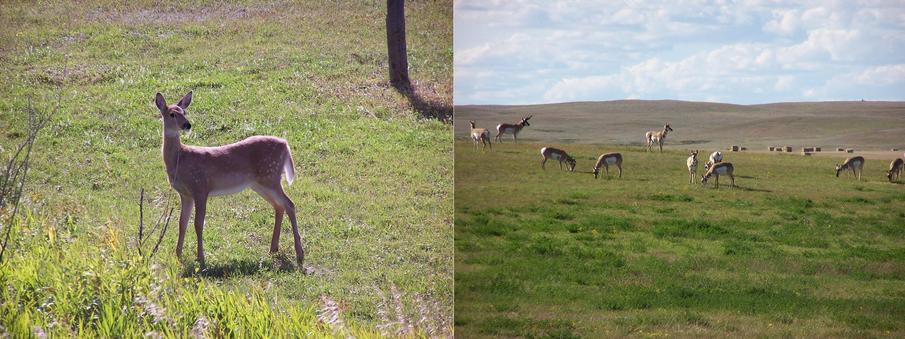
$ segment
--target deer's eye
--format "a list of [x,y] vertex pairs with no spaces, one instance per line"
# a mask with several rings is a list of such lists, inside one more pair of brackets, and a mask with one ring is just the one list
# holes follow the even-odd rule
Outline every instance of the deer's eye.
[[173,118],[175,118],[175,113],[170,113],[170,117]]

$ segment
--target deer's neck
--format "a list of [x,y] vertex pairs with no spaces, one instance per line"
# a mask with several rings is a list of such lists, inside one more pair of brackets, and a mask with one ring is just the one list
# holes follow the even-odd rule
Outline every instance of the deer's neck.
[[167,135],[164,131],[163,144],[162,149],[164,161],[168,176],[170,177],[171,183],[174,177],[176,169],[178,165],[179,156],[183,150],[183,145],[182,145],[178,134],[174,135]]

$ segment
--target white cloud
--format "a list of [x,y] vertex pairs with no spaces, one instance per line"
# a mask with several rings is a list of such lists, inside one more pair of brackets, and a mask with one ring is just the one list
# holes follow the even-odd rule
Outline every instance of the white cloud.
[[[598,100],[632,97],[700,100],[717,98],[733,102],[761,102],[832,97],[851,92],[865,91],[853,86],[868,79],[879,79],[871,83],[902,88],[901,69],[888,65],[905,65],[905,1],[806,1],[793,3],[762,0],[747,0],[738,2],[693,0],[664,3],[575,1],[574,2],[520,1],[456,1],[456,99],[493,103]],[[894,93],[887,87],[877,92]]]
[[899,64],[895,65],[887,65],[871,68],[861,72],[854,76],[853,79],[857,84],[872,85],[882,85],[901,84],[905,83],[905,64]]
[[789,35],[795,33],[799,30],[800,24],[799,12],[794,9],[789,10],[777,10],[773,11],[773,19],[767,22],[763,27],[764,31],[783,35]]

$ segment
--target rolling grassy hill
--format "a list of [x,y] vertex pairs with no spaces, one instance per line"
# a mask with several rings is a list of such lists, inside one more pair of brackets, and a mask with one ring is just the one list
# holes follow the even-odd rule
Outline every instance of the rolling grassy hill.
[[[883,173],[887,162],[867,160],[863,183],[847,177],[834,178],[832,158],[771,154],[727,153],[725,160],[735,164],[738,188],[689,185],[684,152],[645,153],[637,147],[546,143],[495,144],[492,152],[473,151],[470,142],[456,142],[455,199],[456,230],[455,321],[457,336],[541,337],[664,336],[697,337],[820,337],[905,336],[905,185],[887,182]],[[590,172],[598,154],[620,150],[625,157],[623,178],[595,179]],[[560,146],[578,159],[576,172],[560,171],[555,163],[541,171],[539,148],[546,146]],[[532,134],[552,122],[539,119]]]
[[621,100],[602,102],[585,102],[516,106],[456,105],[456,137],[468,136],[468,120],[476,120],[478,127],[493,128],[501,122],[515,123],[524,115],[533,114],[532,125],[519,136],[528,140],[539,140],[568,143],[591,143],[629,145],[644,144],[644,132],[661,128],[667,121],[676,131],[668,136],[666,145],[682,148],[723,149],[730,145],[744,145],[756,150],[776,145],[789,145],[798,150],[803,146],[819,146],[831,149],[842,147],[870,150],[887,150],[894,147],[901,149],[905,148],[905,102],[815,102],[745,105],[667,100]]
[[[453,309],[452,136],[449,124],[421,117],[452,108],[452,5],[451,1],[409,2],[406,7],[410,72],[417,90],[414,102],[387,86],[384,2],[223,2],[84,1],[68,3],[5,2],[0,10],[0,63],[6,74],[0,81],[0,158],[5,160],[22,138],[29,101],[37,108],[48,107],[57,93],[62,94],[61,109],[36,144],[24,204],[28,216],[17,223],[9,251],[0,268],[0,334],[119,335],[130,337],[153,333],[184,335],[195,329],[213,336],[286,334],[343,335],[343,323],[354,336],[407,333],[450,335]],[[137,259],[138,190],[146,190],[146,222],[151,223],[169,206],[179,202],[166,180],[161,154],[161,124],[152,97],[160,91],[172,102],[191,89],[195,96],[187,116],[194,127],[182,143],[203,146],[223,145],[257,134],[287,138],[295,158],[297,179],[286,191],[296,203],[306,252],[306,268],[293,267],[292,237],[283,234],[279,256],[268,255],[274,210],[253,192],[210,199],[204,235],[208,269],[200,272],[194,261],[194,229],[189,227],[183,261],[174,259],[176,236],[173,224],[151,263]]]

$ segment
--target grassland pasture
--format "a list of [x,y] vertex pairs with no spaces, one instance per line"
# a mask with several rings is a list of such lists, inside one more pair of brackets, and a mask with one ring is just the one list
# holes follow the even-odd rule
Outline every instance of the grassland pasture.
[[[543,337],[658,336],[905,336],[905,184],[887,182],[884,174],[888,161],[867,161],[862,182],[834,174],[835,159],[784,154],[724,153],[725,161],[734,163],[737,189],[689,184],[684,151],[669,148],[661,154],[644,152],[640,147],[530,142],[495,144],[492,152],[474,151],[469,140],[456,142],[455,212],[456,216],[456,331],[463,336]],[[595,179],[591,171],[598,154],[615,151],[624,154],[624,176]],[[545,145],[564,149],[577,159],[576,172],[560,171],[555,165],[541,171],[539,149]]]

